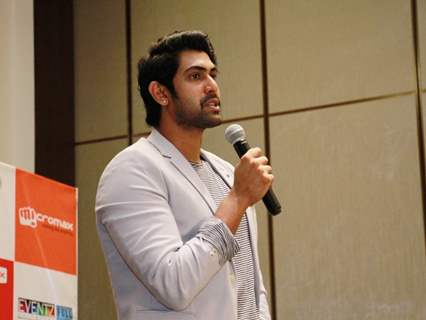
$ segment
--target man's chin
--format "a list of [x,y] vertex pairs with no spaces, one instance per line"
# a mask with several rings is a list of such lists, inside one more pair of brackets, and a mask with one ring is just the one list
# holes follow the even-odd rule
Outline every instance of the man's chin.
[[222,124],[223,120],[221,115],[218,115],[218,117],[213,119],[209,119],[209,121],[206,121],[205,129],[206,128],[211,128],[216,127]]
[[222,124],[223,120],[222,119],[222,115],[219,113],[215,114],[211,114],[200,116],[195,118],[189,119],[178,118],[177,121],[178,124],[185,127],[191,127],[201,129],[206,129],[216,127]]

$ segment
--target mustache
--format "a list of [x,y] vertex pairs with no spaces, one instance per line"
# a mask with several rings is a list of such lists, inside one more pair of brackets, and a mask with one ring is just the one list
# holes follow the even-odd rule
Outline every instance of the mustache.
[[220,107],[221,102],[219,97],[214,93],[210,93],[212,94],[208,94],[200,100],[200,103],[202,106],[210,100],[212,99],[216,99],[218,100],[218,104]]

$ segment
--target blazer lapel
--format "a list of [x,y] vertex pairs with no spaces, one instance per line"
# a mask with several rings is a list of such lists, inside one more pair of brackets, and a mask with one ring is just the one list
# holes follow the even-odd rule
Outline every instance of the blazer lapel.
[[233,183],[234,177],[233,172],[230,168],[226,168],[223,164],[216,161],[211,157],[209,155],[206,151],[202,149],[201,152],[202,157],[207,161],[208,161],[211,166],[220,176],[231,190]]
[[161,153],[163,157],[168,158],[171,163],[187,180],[195,189],[199,193],[202,198],[207,204],[211,210],[212,214],[214,214],[217,208],[215,203],[207,189],[207,188],[201,180],[196,172],[192,167],[189,162],[173,144],[160,134],[157,130],[153,128],[151,133],[148,137],[147,140]]

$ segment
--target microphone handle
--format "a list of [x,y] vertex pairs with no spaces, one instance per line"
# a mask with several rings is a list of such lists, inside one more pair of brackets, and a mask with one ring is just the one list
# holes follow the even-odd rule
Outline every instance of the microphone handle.
[[[262,200],[266,207],[269,213],[273,215],[278,215],[281,211],[281,205],[278,199],[273,191],[271,187],[264,196]],[[241,140],[233,144],[235,150],[240,158],[250,149],[250,147],[246,140]]]

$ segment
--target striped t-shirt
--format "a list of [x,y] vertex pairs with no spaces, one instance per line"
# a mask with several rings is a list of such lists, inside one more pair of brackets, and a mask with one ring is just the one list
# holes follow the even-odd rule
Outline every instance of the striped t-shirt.
[[[202,237],[210,240],[210,242],[224,259],[231,260],[234,267],[235,275],[235,282],[237,294],[238,316],[238,320],[259,320],[259,311],[256,303],[255,288],[255,279],[253,254],[247,217],[245,213],[242,218],[234,239],[228,239],[233,237],[229,229],[222,226],[221,231],[218,233],[217,220],[212,219],[212,223],[204,226],[200,232],[205,233]],[[219,175],[218,175],[207,161],[201,160],[200,164],[191,162],[191,164],[210,193],[218,207],[230,190],[229,188]],[[233,247],[232,242],[236,240],[237,245]]]

